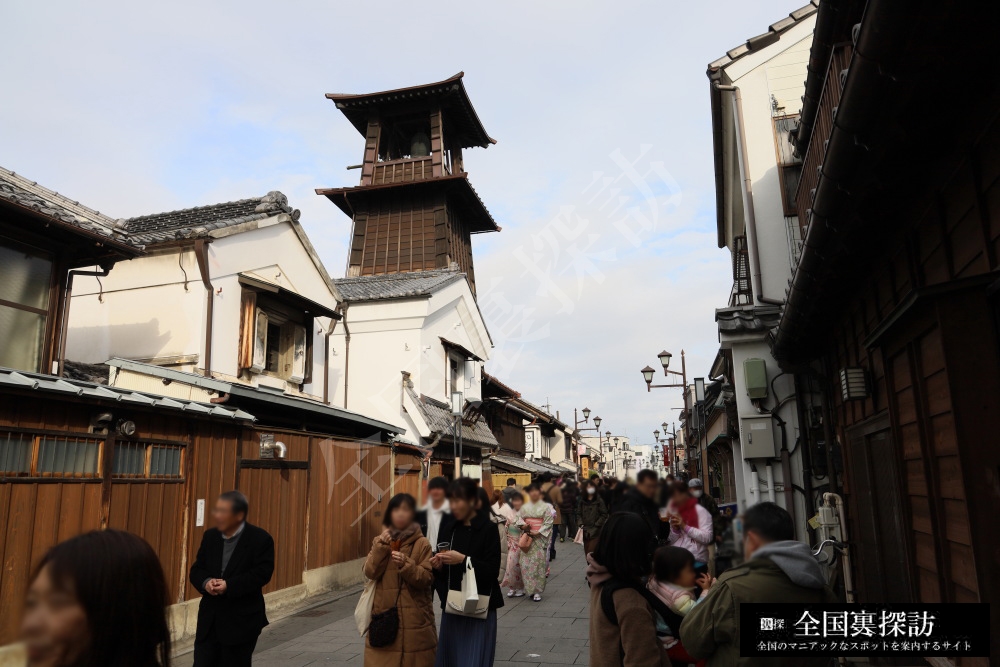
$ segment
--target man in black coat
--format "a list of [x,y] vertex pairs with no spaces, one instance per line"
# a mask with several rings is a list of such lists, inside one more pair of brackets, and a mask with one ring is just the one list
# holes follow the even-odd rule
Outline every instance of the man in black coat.
[[200,603],[194,653],[194,667],[242,667],[251,665],[252,655],[260,633],[268,623],[262,589],[271,579],[274,569],[274,541],[265,530],[247,523],[248,500],[240,491],[229,491],[220,495],[213,510],[214,527],[206,530],[190,573],[190,582],[203,596]]
[[659,490],[658,474],[650,469],[643,469],[637,474],[636,486],[623,494],[622,499],[614,511],[634,513],[642,517],[650,528],[651,540],[648,548],[651,556],[658,545],[661,529],[661,524],[659,514],[659,504],[655,501]]

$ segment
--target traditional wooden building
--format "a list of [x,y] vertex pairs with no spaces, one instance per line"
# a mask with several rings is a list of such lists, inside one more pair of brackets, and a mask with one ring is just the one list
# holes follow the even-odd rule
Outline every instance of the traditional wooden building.
[[[804,244],[773,340],[773,351],[787,372],[797,373],[800,404],[820,391],[825,399],[822,409],[804,417],[819,428],[803,431],[826,452],[835,490],[843,489],[848,505],[848,532],[859,601],[996,602],[1000,599],[1000,541],[995,510],[1000,503],[1000,450],[994,442],[1000,427],[1000,317],[1000,80],[982,73],[995,54],[997,7],[970,2],[822,0],[819,6],[801,117],[792,139],[803,164],[796,200]],[[1000,655],[1000,614],[991,614],[993,655]],[[987,665],[988,659],[962,659],[960,665]]]
[[359,186],[318,189],[352,219],[353,228],[347,272],[348,277],[450,268],[454,264],[467,275],[474,292],[475,284],[471,235],[500,230],[473,188],[465,170],[463,150],[473,147],[487,147],[496,142],[486,132],[467,94],[461,72],[451,78],[435,83],[369,94],[327,94],[366,140]]
[[0,610],[0,664],[13,653],[23,600],[31,570],[49,547],[80,532],[108,527],[128,530],[146,539],[158,553],[170,587],[172,628],[181,645],[193,636],[199,595],[187,582],[187,570],[204,531],[213,499],[222,491],[238,488],[251,498],[250,520],[273,533],[277,552],[275,576],[265,590],[270,610],[279,614],[294,609],[314,594],[360,580],[360,565],[381,525],[381,513],[395,489],[419,493],[422,452],[392,438],[405,435],[404,429],[271,384],[253,384],[231,376],[217,377],[169,367],[123,359],[85,369],[64,359],[67,320],[74,275],[107,275],[114,265],[143,253],[123,224],[11,172],[0,169],[0,379]]
[[499,445],[496,453],[504,456],[523,459],[525,454],[525,421],[533,420],[533,415],[517,405],[516,400],[521,397],[520,393],[493,376],[484,373],[482,394],[483,402],[480,412],[483,414]]

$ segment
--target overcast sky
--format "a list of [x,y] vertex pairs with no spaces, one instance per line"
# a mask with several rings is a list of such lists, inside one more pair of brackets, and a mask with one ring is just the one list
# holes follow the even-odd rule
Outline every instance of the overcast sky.
[[437,81],[464,70],[468,92],[496,146],[466,151],[466,170],[503,232],[473,237],[479,298],[496,346],[489,368],[536,404],[549,404],[569,421],[574,407],[589,407],[604,420],[602,427],[647,443],[660,422],[676,420],[680,390],[646,390],[638,369],[657,363],[659,350],[688,351],[688,377],[705,376],[718,348],[713,309],[725,305],[732,281],[728,251],[716,246],[707,64],[806,2],[715,0],[708,2],[353,2],[81,2],[6,0],[0,8],[0,164],[116,218],[262,195],[275,188],[287,194],[332,275],[343,276],[350,220],[313,188],[355,185],[358,173],[344,168],[360,162],[364,140],[323,95],[329,92],[367,92]]

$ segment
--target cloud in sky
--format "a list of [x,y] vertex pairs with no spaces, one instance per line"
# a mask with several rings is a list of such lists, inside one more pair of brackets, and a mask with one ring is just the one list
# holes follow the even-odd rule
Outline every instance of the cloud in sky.
[[[497,146],[467,151],[465,168],[504,232],[474,237],[477,279],[498,351],[494,367],[532,402],[550,402],[565,420],[585,404],[604,418],[605,427],[645,441],[680,402],[680,391],[645,392],[637,369],[655,363],[658,350],[687,351],[689,376],[705,375],[718,347],[712,310],[725,303],[731,283],[728,252],[716,248],[707,64],[803,3],[774,1],[767,6],[731,0],[704,2],[375,2],[179,2],[156,5],[116,1],[85,3],[8,0],[0,11],[0,60],[6,100],[0,107],[0,164],[118,218],[259,195],[275,188],[286,192],[332,275],[343,275],[350,221],[312,189],[354,184],[358,174],[344,169],[360,161],[363,139],[323,96],[326,92],[365,92],[440,80],[463,69],[471,98]],[[621,221],[655,217],[655,228],[625,235]],[[516,327],[496,304],[500,296],[515,314]],[[640,178],[622,168],[633,161]]]

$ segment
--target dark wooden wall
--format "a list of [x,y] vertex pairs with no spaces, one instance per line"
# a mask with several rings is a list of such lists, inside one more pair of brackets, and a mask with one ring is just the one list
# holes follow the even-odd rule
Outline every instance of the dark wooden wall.
[[521,413],[512,410],[496,401],[492,401],[486,404],[483,413],[495,437],[499,443],[503,451],[523,456],[525,452],[525,438],[524,419]]
[[[1000,500],[1000,450],[994,443],[1000,424],[996,401],[1000,387],[1000,340],[997,329],[997,302],[993,293],[998,279],[997,253],[1000,248],[1000,125],[994,118],[975,144],[962,149],[957,166],[921,197],[899,202],[900,230],[847,307],[834,331],[827,363],[837,434],[848,462],[845,486],[852,526],[859,527],[870,513],[898,513],[905,523],[903,544],[914,598],[926,601],[995,601],[1000,590],[1000,552],[995,513]],[[880,455],[893,466],[902,486],[898,507],[868,506],[871,498],[858,486],[869,482],[852,474],[876,462],[867,459]],[[866,367],[872,379],[872,394],[864,401],[842,401],[837,372],[848,365]],[[882,416],[888,415],[889,452],[871,451],[860,446],[856,428]],[[885,571],[883,577],[906,576],[897,571]],[[994,638],[1000,634],[998,619],[993,619]],[[861,579],[861,600],[868,594]],[[874,484],[885,482],[877,475]]]
[[[44,395],[4,394],[0,396],[0,434],[21,429],[34,435],[47,432],[105,439],[87,433],[91,415],[108,410],[137,422],[137,439],[184,446],[182,479],[111,479],[109,475],[92,478],[3,478],[0,486],[0,645],[15,641],[28,580],[32,569],[50,546],[85,531],[107,527],[126,530],[145,538],[160,556],[174,602],[196,599],[200,594],[187,583],[187,573],[211,518],[211,507],[220,492],[238,488],[250,498],[249,521],[266,529],[276,540],[276,568],[268,592],[302,584],[303,571],[365,557],[375,536],[381,531],[382,513],[392,493],[394,473],[396,490],[419,494],[419,457],[400,453],[393,462],[389,446],[263,426],[251,429],[219,420],[193,420],[163,411],[122,411],[119,405],[51,398]],[[259,433],[272,433],[289,448],[285,460],[260,460]],[[197,500],[206,500],[205,526],[195,526]],[[110,441],[104,443],[105,471],[112,451]]]
[[455,262],[459,270],[467,274],[474,291],[474,271],[470,232],[455,209],[447,205],[444,195],[422,195],[387,192],[363,207],[359,204],[354,217],[354,229],[349,262],[349,276],[376,275],[448,268]]
[[[30,433],[72,434],[104,441],[102,456],[106,463],[112,455],[112,440],[87,433],[92,414],[112,409],[117,417],[126,417],[136,422],[138,440],[183,445],[185,452],[185,474],[183,479],[112,480],[109,474],[90,479],[57,478],[35,479],[7,478],[0,482],[0,551],[3,561],[0,571],[0,605],[5,611],[0,628],[0,645],[13,641],[30,572],[50,546],[80,533],[105,527],[126,530],[142,537],[156,549],[167,576],[171,599],[180,602],[193,594],[193,589],[185,592],[184,574],[200,538],[201,529],[191,530],[190,540],[183,539],[192,489],[204,486],[207,478],[226,474],[222,449],[227,438],[235,442],[239,431],[235,425],[179,419],[172,415],[71,400],[50,400],[42,396],[2,395],[4,409],[0,414],[0,429],[24,429]],[[218,449],[220,454],[215,462],[198,464],[198,459]],[[234,478],[235,462],[232,448],[228,464],[230,487]],[[213,446],[198,446],[199,439],[213,442]]]
[[441,198],[426,196],[402,197],[388,193],[363,210],[358,210],[354,219],[354,234],[350,257],[351,275],[372,275],[426,270],[448,267],[439,263],[437,242],[439,233],[436,222],[444,216],[444,202]]

